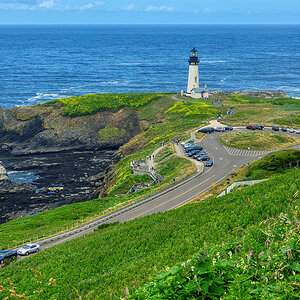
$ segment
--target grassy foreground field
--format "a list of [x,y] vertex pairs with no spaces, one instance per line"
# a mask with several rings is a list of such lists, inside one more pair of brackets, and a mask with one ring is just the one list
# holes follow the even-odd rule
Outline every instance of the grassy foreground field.
[[[220,198],[212,198],[197,204],[191,204],[172,211],[156,214],[121,224],[113,224],[94,233],[53,247],[31,257],[0,270],[1,297],[9,296],[13,286],[16,294],[25,296],[31,299],[100,299],[118,299],[134,292],[145,283],[152,281],[154,277],[180,262],[185,261],[201,251],[210,262],[204,272],[198,274],[210,274],[207,293],[211,291],[211,299],[224,291],[213,287],[214,293],[210,290],[212,285],[221,285],[225,278],[215,276],[215,269],[210,268],[216,256],[219,265],[223,259],[229,260],[229,250],[235,259],[228,264],[224,262],[221,272],[230,279],[233,299],[251,299],[242,293],[245,286],[252,297],[259,299],[269,292],[269,300],[277,297],[296,299],[297,287],[300,283],[299,266],[296,261],[299,257],[299,244],[295,235],[285,236],[283,241],[279,235],[269,235],[266,227],[257,228],[268,219],[274,218],[283,224],[290,218],[299,218],[297,210],[293,211],[291,205],[299,205],[300,170],[291,170],[286,174],[230,194]],[[188,299],[168,296],[157,299]],[[277,256],[277,249],[284,249],[283,256]],[[280,213],[287,213],[287,217],[277,219]],[[243,260],[242,268],[233,264]],[[164,288],[166,292],[170,292],[167,282]],[[170,290],[175,296],[179,288]],[[189,287],[196,283],[191,283],[185,290],[187,296]],[[269,247],[276,250],[269,255]],[[174,276],[178,274],[175,269],[171,269]],[[283,261],[288,265],[281,270]],[[267,266],[269,256],[273,262]],[[168,278],[163,274],[161,280]],[[268,282],[263,278],[269,278]],[[190,265],[189,270],[193,270]]]
[[257,131],[250,131],[248,132],[231,132],[221,136],[219,139],[225,146],[242,149],[259,150],[274,150],[289,147],[300,143],[300,139],[292,136],[275,133],[271,132]]

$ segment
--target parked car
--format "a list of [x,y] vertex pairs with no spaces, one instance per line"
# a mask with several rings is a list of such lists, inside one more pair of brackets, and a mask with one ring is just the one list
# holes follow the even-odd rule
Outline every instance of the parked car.
[[37,252],[40,250],[40,245],[35,243],[30,243],[28,244],[27,244],[18,249],[17,252],[18,255],[28,255],[32,253]]
[[212,127],[204,127],[206,128],[199,129],[198,132],[206,133],[210,134],[210,133],[214,132],[215,129]]
[[287,128],[283,127],[281,129],[282,132],[287,132]]
[[190,147],[186,149],[186,152],[189,152],[193,150],[203,150],[203,147],[198,145],[192,145],[194,146],[190,146]]
[[186,143],[182,146],[185,148],[187,148],[193,145],[195,145],[195,142],[194,141],[190,141]]
[[233,129],[233,127],[227,126],[223,127],[226,129],[224,130],[228,130],[232,131]]
[[207,167],[209,167],[213,166],[213,161],[211,160],[207,160],[205,163],[206,168]]
[[224,132],[225,130],[225,128],[220,126],[219,127],[215,127],[214,131],[215,130],[217,132]]
[[279,127],[277,126],[273,126],[272,129],[274,131],[279,131]]
[[204,151],[200,151],[192,156],[194,157],[192,158],[197,159],[197,157],[201,156],[199,155],[203,155],[208,154]]
[[255,125],[248,125],[247,124],[246,129],[252,130],[255,130],[256,129]]
[[300,130],[295,130],[296,135],[297,134],[300,134]]
[[292,128],[290,128],[289,131],[289,133],[294,133],[296,131]]
[[196,154],[200,152],[200,150],[194,150],[189,152],[186,154],[190,157],[191,157]]
[[0,264],[3,264],[5,261],[6,260],[16,257],[17,257],[17,251],[13,250],[2,250],[4,251],[0,251]]
[[255,125],[255,129],[262,130],[263,130],[264,126],[260,125]]
[[199,161],[205,161],[210,160],[210,157],[207,155],[204,155],[200,156],[196,159]]

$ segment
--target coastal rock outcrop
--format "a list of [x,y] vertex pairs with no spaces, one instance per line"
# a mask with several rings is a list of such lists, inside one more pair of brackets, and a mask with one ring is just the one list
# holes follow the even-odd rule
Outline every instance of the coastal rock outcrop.
[[[37,105],[30,107],[16,107],[8,109],[0,109],[0,150],[11,151],[11,155],[23,155],[56,152],[74,150],[116,149],[141,131],[143,126],[138,117],[136,111],[127,109],[121,109],[117,112],[105,111],[86,116],[72,117],[63,116],[62,109],[58,108]],[[102,131],[106,133],[101,136]]]

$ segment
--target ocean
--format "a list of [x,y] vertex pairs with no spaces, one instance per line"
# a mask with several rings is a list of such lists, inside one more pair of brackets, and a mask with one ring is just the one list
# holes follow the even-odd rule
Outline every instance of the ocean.
[[199,56],[200,86],[207,84],[209,90],[281,90],[295,97],[300,97],[300,25],[153,25],[110,25],[62,26],[0,26],[0,107],[4,108],[19,105],[31,105],[53,99],[89,93],[150,92],[175,92],[186,89],[188,70],[188,60],[190,51],[194,46],[198,51]]

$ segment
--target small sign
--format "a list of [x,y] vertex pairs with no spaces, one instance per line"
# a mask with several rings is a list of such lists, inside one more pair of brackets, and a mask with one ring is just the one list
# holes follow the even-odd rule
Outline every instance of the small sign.
[[216,184],[215,183],[214,181],[212,184],[212,185],[214,188]]

